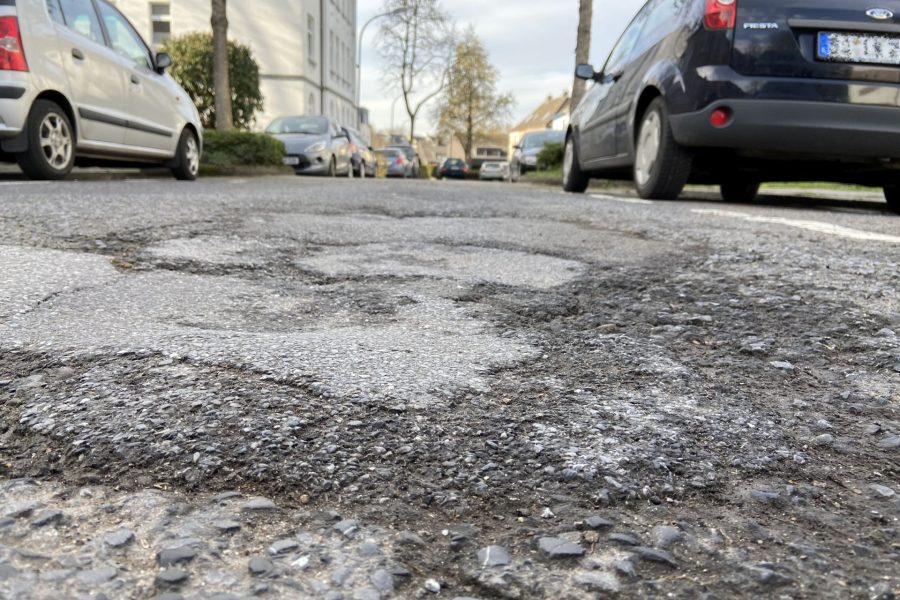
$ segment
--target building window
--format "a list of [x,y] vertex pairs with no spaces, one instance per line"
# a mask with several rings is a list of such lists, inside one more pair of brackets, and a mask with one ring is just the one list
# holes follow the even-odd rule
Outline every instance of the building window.
[[316,60],[316,18],[310,15],[308,17],[307,50],[309,62],[315,64]]
[[161,47],[171,36],[171,19],[170,4],[166,3],[150,3],[151,10],[152,32],[152,45],[156,48]]

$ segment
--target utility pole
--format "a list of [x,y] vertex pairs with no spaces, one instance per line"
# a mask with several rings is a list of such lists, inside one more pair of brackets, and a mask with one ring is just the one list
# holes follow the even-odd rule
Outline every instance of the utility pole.
[[[576,57],[576,64],[590,63],[591,30],[592,26],[592,10],[593,0],[579,0],[579,22],[577,34],[576,49],[575,53]],[[574,111],[584,94],[586,89],[586,81],[576,78],[574,78],[570,107],[570,111]]]

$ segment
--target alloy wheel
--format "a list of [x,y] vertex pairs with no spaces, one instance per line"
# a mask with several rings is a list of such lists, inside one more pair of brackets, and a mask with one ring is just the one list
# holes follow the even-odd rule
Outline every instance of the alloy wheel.
[[658,158],[662,134],[662,122],[658,113],[654,110],[648,113],[643,121],[638,138],[635,167],[635,173],[638,184],[642,186],[647,184],[651,177]]
[[64,169],[71,159],[73,148],[71,131],[66,121],[59,114],[53,112],[46,114],[39,127],[39,137],[42,153],[48,165],[57,170]]
[[570,137],[567,142],[565,147],[563,165],[563,174],[564,180],[568,180],[570,176],[574,162],[574,140]]
[[196,139],[193,135],[190,135],[186,141],[185,152],[185,157],[189,170],[192,175],[196,175],[199,171],[200,161],[200,152],[198,143]]

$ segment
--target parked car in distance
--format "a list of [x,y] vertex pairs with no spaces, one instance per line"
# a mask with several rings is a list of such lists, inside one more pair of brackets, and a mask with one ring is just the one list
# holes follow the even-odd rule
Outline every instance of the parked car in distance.
[[891,208],[900,213],[900,93],[900,40],[895,12],[900,14],[900,2],[889,0],[874,7],[851,0],[811,3],[764,0],[656,0],[646,3],[623,33],[599,73],[591,65],[578,65],[576,76],[595,82],[573,112],[564,157],[564,189],[582,193],[591,177],[632,178],[641,198],[675,199],[687,182],[718,184],[725,200],[743,202],[754,200],[762,181],[822,180],[880,186]]
[[334,176],[340,175],[353,177],[351,157],[349,136],[338,124],[328,117],[322,116],[286,116],[277,118],[266,128],[266,132],[285,144],[284,164],[292,167],[298,175],[304,174]]
[[350,141],[350,147],[353,176],[362,178],[369,177],[376,177],[377,169],[377,160],[373,150],[363,139],[360,133],[355,129],[344,127],[343,130],[347,135]]
[[499,181],[503,181],[507,179],[509,175],[509,166],[507,162],[486,162],[482,164],[479,173],[479,179],[485,181],[490,180]]
[[510,164],[510,180],[514,182],[518,181],[522,175],[529,171],[534,171],[538,169],[538,156],[546,145],[556,143],[561,145],[565,143],[565,131],[548,129],[526,133],[520,142],[515,148]]
[[28,178],[51,180],[64,178],[75,165],[112,164],[135,166],[166,166],[180,180],[193,180],[198,176],[202,147],[202,129],[198,112],[185,91],[166,72],[172,61],[166,53],[153,53],[128,20],[106,0],[90,2],[67,0],[8,0],[0,2],[0,161],[17,163]]
[[448,158],[443,162],[438,171],[439,178],[453,178],[462,179],[466,178],[470,170],[468,165],[464,160],[456,158]]
[[410,176],[414,177],[418,177],[421,164],[418,154],[412,146],[408,144],[392,144],[387,146],[387,148],[395,148],[402,152],[408,161],[410,170]]
[[404,153],[397,148],[391,147],[374,150],[379,159],[380,163],[384,165],[385,173],[387,177],[395,177],[410,178],[412,171],[412,166]]

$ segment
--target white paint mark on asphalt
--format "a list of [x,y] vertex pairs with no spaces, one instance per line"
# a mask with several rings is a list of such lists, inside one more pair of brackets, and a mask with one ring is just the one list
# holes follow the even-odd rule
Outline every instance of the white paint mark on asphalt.
[[619,197],[609,195],[599,194],[591,194],[591,197],[602,200],[607,200],[631,204],[635,204],[650,205],[654,202],[647,200],[633,198]]
[[741,212],[710,209],[694,209],[690,211],[696,214],[740,219],[751,222],[772,224],[792,227],[829,235],[864,241],[873,241],[900,244],[900,236],[896,236],[849,228],[825,222],[808,220],[792,219],[777,217],[764,217]]
[[0,182],[0,186],[10,186],[33,185],[44,185],[48,183],[44,181],[7,181],[3,182]]

